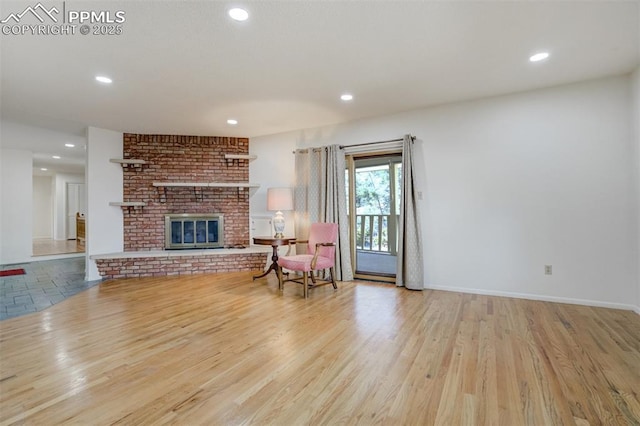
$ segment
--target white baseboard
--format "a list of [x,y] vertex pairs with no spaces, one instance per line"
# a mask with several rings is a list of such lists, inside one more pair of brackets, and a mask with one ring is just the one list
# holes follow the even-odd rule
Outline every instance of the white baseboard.
[[489,290],[481,289],[476,289],[442,286],[428,286],[424,290],[438,290],[465,293],[504,297],[505,297],[561,303],[608,308],[615,309],[630,310],[640,314],[640,308],[633,305],[584,299],[570,298],[522,293]]
[[5,267],[22,264],[29,263],[32,261],[31,257],[27,257],[29,258],[14,258],[6,260],[1,260],[0,262],[0,266]]

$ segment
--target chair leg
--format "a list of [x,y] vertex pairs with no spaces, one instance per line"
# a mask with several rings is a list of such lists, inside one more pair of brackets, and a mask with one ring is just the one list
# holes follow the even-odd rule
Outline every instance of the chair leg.
[[282,267],[278,266],[277,268],[277,272],[279,288],[280,291],[283,291],[283,284],[284,286],[283,279],[283,274]]
[[307,272],[303,272],[303,290],[304,298],[307,299],[308,297],[308,276]]
[[337,289],[337,284],[335,279],[334,268],[335,267],[332,267],[329,269],[330,273],[331,281],[334,289]]

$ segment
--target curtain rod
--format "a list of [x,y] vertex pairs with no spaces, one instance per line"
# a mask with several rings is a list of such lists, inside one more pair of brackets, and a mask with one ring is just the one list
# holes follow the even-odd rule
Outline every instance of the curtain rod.
[[[404,140],[404,138],[398,138],[394,139],[381,141],[371,142],[357,144],[347,145],[340,145],[340,148],[357,147],[361,146],[365,146],[379,144],[395,142],[399,142]],[[411,140],[413,141],[415,140],[415,136],[411,136]]]
[[[294,155],[297,151],[304,152],[302,153],[310,151],[309,150],[309,148],[300,148],[302,149],[294,150],[292,152]],[[312,150],[312,152],[319,152],[323,149],[321,148],[311,148]]]
[[[371,145],[388,143],[395,142],[399,142],[404,140],[404,138],[398,138],[396,139],[387,140],[381,141],[371,142],[349,145],[340,145],[341,149],[353,147],[366,146]],[[415,136],[411,136],[412,143],[414,140],[415,142],[416,137]],[[320,148],[314,148],[313,151],[315,152],[320,150]],[[308,150],[306,149],[302,149],[301,152],[305,152]],[[291,152],[295,154],[296,150],[295,150]]]

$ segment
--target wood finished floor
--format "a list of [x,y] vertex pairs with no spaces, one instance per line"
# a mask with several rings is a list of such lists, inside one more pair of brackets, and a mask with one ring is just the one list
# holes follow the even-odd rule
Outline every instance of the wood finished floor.
[[78,253],[84,253],[84,247],[78,244],[76,240],[56,240],[44,238],[37,238],[33,240],[32,246],[33,256],[43,256],[59,254]]
[[636,425],[640,422],[640,317],[634,312],[438,291],[413,292],[383,284],[342,282],[336,292],[329,286],[311,290],[309,300],[303,300],[299,286],[290,283],[281,295],[274,276],[253,282],[249,273],[118,280],[102,283],[44,311],[0,322],[0,424],[231,424],[314,425],[318,424],[453,425]]

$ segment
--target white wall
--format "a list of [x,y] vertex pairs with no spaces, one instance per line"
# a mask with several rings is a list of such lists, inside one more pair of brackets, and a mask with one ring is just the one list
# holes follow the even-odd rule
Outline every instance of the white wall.
[[633,105],[631,110],[634,128],[635,150],[635,174],[634,178],[636,191],[636,227],[637,237],[636,248],[638,255],[636,260],[636,264],[638,277],[637,284],[636,307],[636,312],[640,315],[640,67],[638,67],[632,75],[632,99]]
[[121,165],[109,162],[109,158],[123,158],[123,133],[91,127],[89,127],[87,138],[86,186],[88,191],[87,195],[86,232],[86,280],[96,280],[101,278],[94,261],[90,259],[91,255],[124,251],[123,224],[123,214],[121,208],[109,206],[109,201],[123,201],[123,174]]
[[[397,138],[408,132],[418,136],[426,179],[418,185],[425,195],[422,200],[426,287],[630,308],[637,297],[638,270],[633,151],[629,107],[630,80],[629,76],[604,79],[536,91],[448,105],[327,127],[251,139],[253,152],[272,152],[276,143],[288,147],[317,146],[331,143],[350,144]],[[250,166],[265,188],[285,179],[292,185],[293,156],[278,158],[277,168],[257,160]],[[553,276],[544,276],[545,264],[553,264]],[[252,203],[252,214],[260,207]]]
[[[40,127],[4,120],[0,120],[2,135],[2,148],[20,149],[43,154],[54,154],[58,152],[58,147],[68,143],[74,143],[77,147],[84,146],[85,142],[85,138],[71,133],[62,132]],[[80,151],[73,152],[69,151],[67,155],[67,160],[76,159],[73,163],[81,170],[82,164]],[[41,143],[46,140],[51,148],[49,149]]]
[[32,153],[26,150],[8,149],[2,148],[0,152],[0,201],[2,214],[0,220],[0,264],[7,264],[29,262],[32,254],[32,192],[33,188],[32,177]]
[[[83,147],[86,138],[75,135],[9,121],[0,120],[0,131],[1,155],[12,171],[6,172],[9,178],[1,180],[0,188],[6,188],[14,195],[19,193],[19,197],[30,200],[20,206],[20,218],[15,218],[15,204],[11,202],[5,202],[5,195],[1,195],[0,212],[1,222],[7,224],[8,229],[0,229],[2,251],[0,255],[0,263],[9,258],[23,262],[31,261],[34,210],[33,212],[33,163],[34,151],[44,155],[42,141],[46,141],[52,145],[61,145],[67,142],[71,142]],[[18,232],[18,224],[12,225],[13,220],[29,221],[28,232]],[[76,158],[74,162],[77,168],[82,169],[82,159]],[[29,175],[28,180],[18,177]],[[17,158],[15,152],[22,152]],[[54,239],[56,236],[54,220]],[[70,155],[75,158],[79,154]],[[56,210],[54,204],[54,215]]]
[[33,176],[33,238],[52,238],[53,234],[53,185],[51,176]]
[[[253,142],[257,139],[252,138],[250,142],[250,153],[258,156],[250,164],[250,183],[260,183],[260,188],[250,197],[250,215],[273,216],[274,212],[266,211],[267,201],[266,197],[268,187],[293,187],[295,175],[293,165],[294,153],[297,143],[291,138],[282,138],[278,135],[260,137],[258,143]],[[285,219],[285,235],[294,235],[293,212],[283,212]]]

